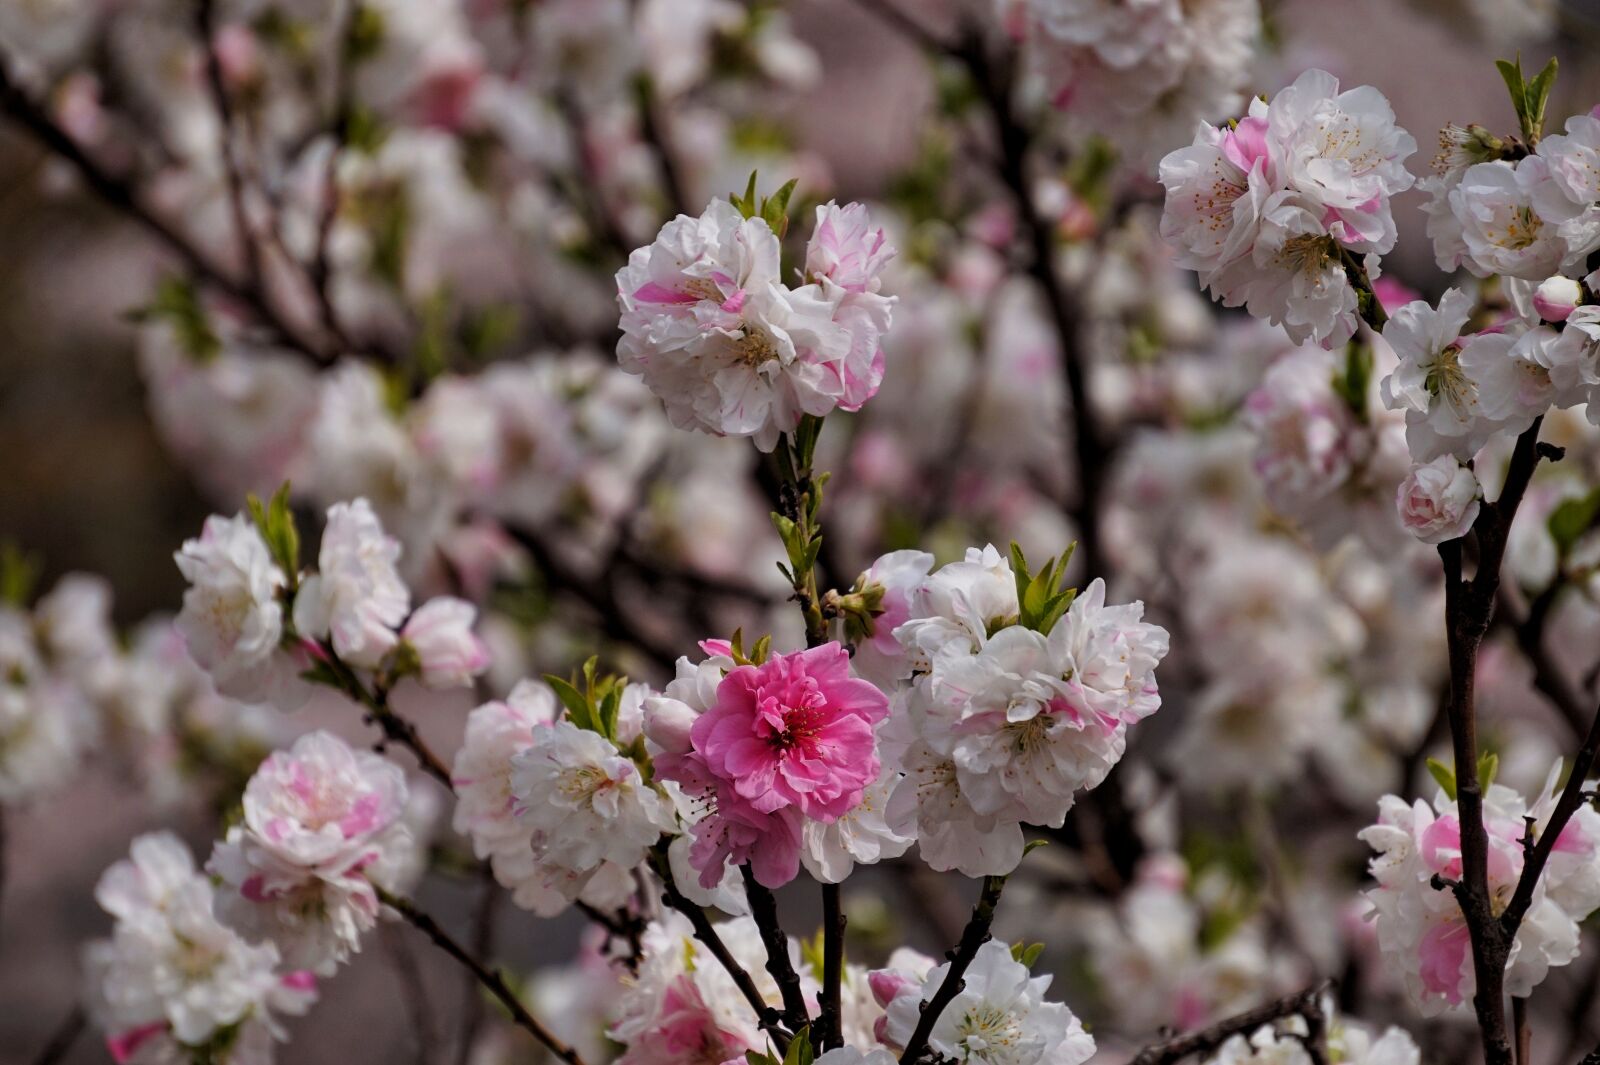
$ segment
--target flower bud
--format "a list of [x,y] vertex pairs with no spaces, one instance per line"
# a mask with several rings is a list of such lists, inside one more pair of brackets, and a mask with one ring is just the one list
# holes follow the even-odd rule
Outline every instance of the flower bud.
[[665,753],[676,754],[686,753],[691,749],[690,732],[699,715],[691,707],[679,700],[664,696],[657,695],[648,697],[642,702],[643,731],[647,740]]
[[1578,281],[1558,275],[1548,278],[1538,286],[1533,298],[1533,307],[1541,319],[1547,322],[1556,323],[1565,321],[1582,301],[1582,290]]
[[1465,535],[1479,512],[1479,485],[1472,471],[1458,462],[1453,456],[1446,455],[1426,464],[1415,465],[1398,489],[1397,504],[1402,524],[1423,543],[1436,544]]
[[472,630],[476,615],[475,607],[464,600],[451,597],[439,597],[430,600],[412,614],[402,630],[403,643],[415,656],[415,662],[423,683],[432,688],[466,687],[489,666],[490,657],[486,646]]
[[868,978],[869,989],[878,1005],[885,1008],[904,989],[914,984],[904,973],[891,969],[869,971]]

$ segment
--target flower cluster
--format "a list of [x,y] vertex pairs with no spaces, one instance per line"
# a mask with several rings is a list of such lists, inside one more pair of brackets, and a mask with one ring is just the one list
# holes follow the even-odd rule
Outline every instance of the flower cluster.
[[192,657],[211,677],[220,692],[238,699],[294,709],[305,703],[312,689],[302,675],[319,661],[385,672],[394,680],[412,674],[431,687],[464,687],[488,667],[488,651],[472,630],[477,610],[464,600],[440,596],[411,611],[409,590],[396,569],[401,545],[386,533],[367,500],[361,498],[329,508],[316,571],[297,573],[298,540],[280,494],[269,516],[208,517],[200,537],[186,542],[175,558],[189,586],[176,624]]
[[[1455,799],[1441,790],[1430,803],[1422,800],[1409,804],[1392,794],[1380,800],[1378,822],[1360,834],[1375,852],[1369,867],[1377,885],[1368,892],[1383,956],[1403,979],[1407,992],[1425,1015],[1432,1016],[1470,1000],[1476,985],[1467,923],[1453,892],[1437,885],[1437,879],[1459,881],[1463,876],[1462,827]],[[1562,829],[1549,862],[1535,888],[1532,904],[1520,926],[1505,972],[1508,993],[1526,998],[1552,968],[1570,964],[1579,954],[1579,924],[1600,906],[1600,814],[1583,807]],[[1483,797],[1483,825],[1488,839],[1488,888],[1491,907],[1497,917],[1512,899],[1526,863],[1525,834],[1537,840],[1554,809],[1554,773],[1542,794],[1532,805],[1506,785],[1492,784]]]
[[1261,24],[1258,0],[1205,0],[1196,4],[1167,0],[1124,5],[1106,0],[999,0],[1003,16],[1034,48],[1048,80],[1054,105],[1144,161],[1191,134],[1196,122],[1238,110]]
[[927,575],[905,592],[907,619],[892,631],[901,645],[900,670],[909,681],[895,690],[894,710],[882,734],[890,766],[904,775],[895,788],[886,813],[889,827],[917,839],[923,859],[936,869],[958,869],[969,876],[1009,873],[1023,857],[1022,824],[1060,827],[1078,791],[1097,786],[1124,753],[1127,728],[1160,707],[1153,670],[1167,651],[1167,632],[1142,620],[1142,604],[1106,606],[1104,584],[1097,578],[1045,632],[1020,624],[1019,582],[1010,565],[992,546],[969,549],[964,559],[927,574],[932,558],[924,555],[917,564]]
[[1310,339],[1332,348],[1344,343],[1357,329],[1359,304],[1348,272],[1364,268],[1368,277],[1377,276],[1377,256],[1390,251],[1397,237],[1389,199],[1414,183],[1404,161],[1417,149],[1413,137],[1397,126],[1388,101],[1372,87],[1341,91],[1336,78],[1312,69],[1267,102],[1253,101],[1247,115],[1226,129],[1203,123],[1192,146],[1174,151],[1161,160],[1160,179],[1167,192],[1161,232],[1177,250],[1179,264],[1197,272],[1203,285],[1227,306],[1246,306],[1252,314],[1281,326],[1296,343]]
[[792,289],[781,281],[781,241],[766,218],[746,215],[730,201],[717,200],[697,219],[682,215],[667,224],[650,246],[635,250],[616,278],[623,334],[617,352],[622,369],[639,375],[664,404],[673,425],[719,435],[750,436],[763,451],[771,451],[781,434],[795,429],[802,415],[822,416],[837,408],[855,411],[878,391],[885,370],[881,339],[889,328],[893,299],[879,294],[879,275],[893,251],[860,204],[819,206],[806,254],[803,285]]
[[271,1065],[274,1041],[286,1038],[278,1016],[303,1013],[316,998],[316,979],[310,972],[281,966],[279,952],[270,944],[253,945],[214,915],[212,882],[197,870],[188,848],[171,833],[153,833],[133,840],[130,857],[108,868],[95,891],[98,903],[116,919],[111,938],[90,943],[85,950],[89,1011],[115,1062],[144,1065],[200,1058],[230,1065]]
[[261,765],[243,792],[242,818],[217,845],[206,867],[220,882],[218,913],[253,939],[271,941],[291,964],[329,976],[360,947],[361,936],[375,925],[380,910],[379,891],[401,888],[415,865],[416,842],[406,821],[407,787],[403,771],[380,755],[355,750],[328,732],[314,732],[301,737],[286,751],[273,752]]

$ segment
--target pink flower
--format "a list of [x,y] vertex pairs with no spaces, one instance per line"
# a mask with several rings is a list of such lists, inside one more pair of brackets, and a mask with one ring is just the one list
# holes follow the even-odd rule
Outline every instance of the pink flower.
[[690,740],[711,774],[731,783],[734,791],[762,814],[793,806],[806,816],[831,823],[859,803],[863,789],[877,778],[880,769],[872,726],[888,715],[887,698],[871,684],[850,676],[848,652],[835,641],[817,648],[771,658],[761,666],[743,666],[729,672],[718,688],[716,705],[694,723]]
[[746,1051],[756,1049],[740,1033],[727,1031],[719,1025],[716,1013],[709,1007],[691,975],[684,973],[675,978],[666,988],[658,1017],[653,1027],[632,1041],[629,1051],[619,1060],[618,1065],[639,1065],[645,1061],[655,1065],[703,1065],[707,1063],[744,1062]]
[[491,664],[487,646],[472,630],[476,615],[476,608],[467,601],[451,597],[438,597],[430,600],[412,614],[401,632],[402,639],[416,654],[422,682],[430,688],[466,687]]
[[846,291],[855,293],[877,291],[878,276],[896,250],[888,244],[883,228],[873,228],[866,206],[859,203],[851,203],[843,207],[831,202],[817,207],[814,232],[807,246],[806,273],[815,279],[825,278]]
[[1423,935],[1419,946],[1420,972],[1423,986],[1428,992],[1444,995],[1451,1004],[1459,1004],[1463,998],[1462,990],[1470,941],[1468,929],[1464,921],[1453,920],[1433,925]]

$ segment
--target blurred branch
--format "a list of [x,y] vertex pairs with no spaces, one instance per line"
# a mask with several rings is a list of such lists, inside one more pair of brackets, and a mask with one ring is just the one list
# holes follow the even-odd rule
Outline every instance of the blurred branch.
[[246,272],[246,285],[255,290],[261,290],[265,281],[260,247],[255,238],[248,214],[244,184],[238,159],[235,117],[215,39],[215,0],[198,0],[195,10],[195,33],[203,53],[207,85],[218,120],[218,150],[226,181],[229,202]]
[[498,971],[492,971],[445,932],[431,916],[417,908],[414,903],[377,887],[379,899],[426,936],[438,947],[470,971],[481,985],[498,999],[510,1013],[514,1023],[528,1032],[557,1058],[569,1065],[586,1065],[577,1051],[560,1040],[533,1015],[510,988]]
[[231,271],[211,259],[186,236],[144,204],[129,182],[110,173],[88,154],[52,120],[47,111],[11,80],[6,60],[0,56],[0,110],[34,137],[43,147],[74,167],[83,182],[103,201],[134,220],[170,250],[205,284],[249,308],[255,318],[285,346],[302,353],[316,363],[329,363],[337,354],[320,341],[307,337],[280,313],[263,287],[235,277]]
[[1323,1044],[1321,998],[1331,987],[1331,981],[1324,981],[1312,987],[1226,1019],[1201,1030],[1147,1046],[1131,1060],[1130,1065],[1170,1065],[1186,1057],[1212,1053],[1235,1035],[1247,1035],[1260,1027],[1288,1017],[1299,1016],[1306,1020],[1309,1034],[1302,1040],[1315,1065],[1326,1065],[1326,1050]]
[[1580,693],[1574,690],[1564,671],[1545,644],[1547,624],[1555,601],[1564,584],[1559,576],[1525,607],[1513,588],[1504,587],[1500,590],[1496,611],[1497,618],[1511,631],[1519,648],[1532,667],[1534,685],[1558,711],[1574,732],[1581,735],[1586,725],[1587,709]]
[[87,1015],[82,1005],[76,1003],[55,1029],[44,1047],[33,1061],[33,1065],[56,1065],[64,1059],[87,1027]]

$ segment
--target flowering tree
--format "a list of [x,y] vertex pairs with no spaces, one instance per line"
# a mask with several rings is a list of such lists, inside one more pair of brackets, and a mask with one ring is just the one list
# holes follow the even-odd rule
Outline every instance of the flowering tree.
[[[172,554],[184,587],[177,611],[116,632],[108,583],[76,573],[35,597],[29,558],[0,558],[0,809],[46,820],[63,781],[108,765],[168,818],[214,840],[201,852],[166,828],[139,835],[93,890],[110,930],[81,949],[82,994],[38,1060],[61,1060],[87,1023],[117,1063],[254,1063],[313,1059],[324,982],[357,978],[373,940],[407,924],[474,988],[441,1039],[429,965],[403,945],[395,955],[419,1060],[650,1065],[1077,1065],[1088,1061],[1413,1065],[1478,1046],[1488,1065],[1575,1062],[1591,1045],[1600,957],[1584,924],[1600,906],[1600,712],[1594,709],[1600,436],[1580,417],[1600,382],[1600,108],[1546,128],[1557,68],[1499,64],[1518,127],[1447,126],[1428,177],[1411,173],[1417,146],[1380,91],[1273,59],[1257,0],[1021,0],[921,11],[886,0],[851,0],[848,17],[902,40],[908,79],[932,70],[938,118],[881,203],[838,202],[826,165],[770,117],[818,81],[822,63],[776,6],[720,0],[27,0],[0,9],[0,109],[46,153],[54,184],[108,202],[166,257],[133,317],[150,412],[166,445],[220,510]],[[580,948],[525,983],[498,964],[550,919],[585,927]],[[1438,272],[1410,289],[1387,272],[1414,188]],[[1534,41],[1551,26],[1485,1],[1476,16]],[[481,887],[475,913],[425,900],[449,882]],[[515,939],[495,933],[500,898],[521,914]]]

